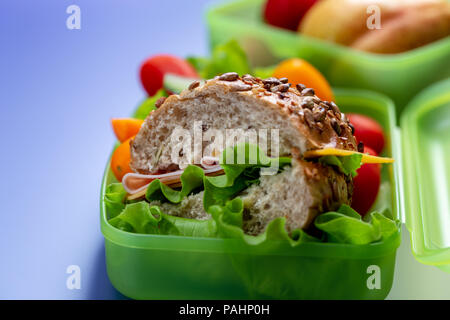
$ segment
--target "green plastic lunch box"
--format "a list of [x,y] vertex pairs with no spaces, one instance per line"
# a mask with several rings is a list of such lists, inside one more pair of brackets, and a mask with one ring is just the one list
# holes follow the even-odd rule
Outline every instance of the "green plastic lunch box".
[[[393,281],[396,251],[400,244],[400,231],[384,241],[365,245],[356,245],[329,243],[303,243],[296,247],[274,241],[262,251],[233,239],[200,238],[129,233],[115,228],[108,224],[104,201],[101,200],[101,228],[105,241],[107,272],[114,287],[128,297],[139,299],[375,299],[383,299],[388,295]],[[395,105],[386,96],[368,91],[353,89],[335,89],[336,101],[343,112],[355,112],[367,115],[375,119],[383,126],[386,137],[386,146],[383,155],[396,158],[394,165],[383,165],[381,189],[373,209],[379,210],[390,209],[394,217],[405,223],[410,232],[413,253],[420,262],[436,266],[450,273],[450,159],[450,78],[423,91],[407,106],[401,118],[401,127],[396,126]],[[101,199],[108,184],[116,181],[108,165],[103,179]]]
[[264,0],[240,0],[214,6],[208,12],[207,16],[211,47],[231,39],[236,39],[246,52],[251,64],[256,67],[273,65],[286,58],[299,57],[306,59],[321,71],[334,87],[357,88],[365,89],[383,93],[393,100],[397,108],[398,116],[413,96],[436,81],[450,77],[450,36],[420,48],[403,53],[386,55],[365,53],[343,46],[303,36],[295,32],[273,27],[264,23],[261,18]]

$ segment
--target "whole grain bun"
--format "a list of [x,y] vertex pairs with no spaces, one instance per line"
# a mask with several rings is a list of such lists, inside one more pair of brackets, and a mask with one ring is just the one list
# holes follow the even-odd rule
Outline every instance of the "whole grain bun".
[[[408,51],[446,37],[450,35],[450,2],[442,0],[323,0],[311,8],[302,20],[299,26],[299,32],[305,35],[337,43],[367,52],[391,54]],[[381,18],[381,29],[368,29],[367,24],[367,19],[373,12],[367,12],[369,5],[376,5],[380,8]]]
[[[145,174],[166,171],[176,165],[183,168],[187,163],[174,163],[173,151],[187,154],[186,150],[174,150],[178,143],[174,142],[172,134],[177,127],[188,130],[193,138],[195,121],[201,121],[202,130],[205,135],[213,130],[240,129],[246,130],[279,129],[279,156],[290,156],[294,153],[301,155],[307,150],[331,147],[352,150],[357,150],[356,141],[352,133],[352,129],[347,119],[334,102],[324,102],[314,95],[314,90],[300,85],[294,88],[284,79],[271,78],[263,80],[248,75],[241,78],[236,74],[226,74],[207,81],[193,89],[184,90],[181,94],[168,97],[160,106],[147,117],[141,129],[131,144],[131,168],[136,172]],[[208,154],[208,143],[202,145],[203,156],[210,156],[215,154]],[[269,140],[264,142],[269,144],[268,155],[273,156]],[[223,148],[219,147],[215,151],[220,154]],[[188,163],[194,163],[190,158]]]
[[[245,203],[244,231],[249,234],[260,234],[271,220],[278,217],[286,217],[288,232],[297,228],[307,228],[318,214],[330,210],[334,210],[342,204],[350,204],[353,185],[352,178],[339,172],[332,167],[301,159],[303,152],[312,149],[332,147],[356,151],[356,141],[352,133],[352,128],[345,116],[333,102],[324,102],[314,95],[314,91],[298,84],[294,89],[287,83],[287,79],[270,78],[263,80],[247,75],[240,77],[234,73],[229,73],[207,81],[203,84],[194,83],[179,95],[173,95],[158,103],[158,108],[148,116],[139,132],[131,144],[131,168],[136,172],[144,174],[174,170],[185,167],[186,163],[173,161],[171,155],[176,143],[171,138],[171,133],[177,128],[182,128],[193,134],[192,124],[198,121],[202,122],[202,132],[206,134],[210,130],[237,129],[279,129],[279,156],[289,156],[293,158],[292,167],[286,167],[281,173],[274,175],[261,175],[259,184],[255,184],[240,194]],[[200,195],[191,195],[179,204],[162,204],[162,209],[168,214],[197,219],[208,219],[209,216],[200,205]],[[208,149],[207,143],[201,146],[205,156]],[[273,150],[269,146],[267,153],[272,156]]]

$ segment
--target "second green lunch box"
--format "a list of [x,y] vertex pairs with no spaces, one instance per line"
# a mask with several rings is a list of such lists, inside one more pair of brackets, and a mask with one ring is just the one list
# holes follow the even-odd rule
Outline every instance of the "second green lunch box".
[[262,21],[262,6],[265,0],[238,0],[217,5],[210,9],[207,16],[211,48],[230,39],[237,39],[244,50],[253,66],[268,66],[287,58],[298,57],[306,59],[321,71],[333,87],[360,88],[384,93],[395,102],[398,116],[411,98],[434,82],[450,77],[450,37],[435,42],[417,49],[398,54],[373,54],[357,51],[347,47],[307,37],[294,32],[270,26]]

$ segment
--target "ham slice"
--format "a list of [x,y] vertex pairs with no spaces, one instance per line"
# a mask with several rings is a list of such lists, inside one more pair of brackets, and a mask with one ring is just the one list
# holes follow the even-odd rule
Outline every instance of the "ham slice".
[[[138,193],[142,193],[142,191],[147,189],[148,185],[154,180],[159,179],[163,183],[167,185],[176,185],[180,183],[180,178],[184,170],[178,170],[171,172],[162,174],[146,175],[147,174],[129,173],[124,176],[122,182],[124,188],[128,194],[133,195]],[[210,157],[205,157],[201,160],[200,164],[204,171],[205,175],[217,174],[223,171],[222,167],[219,164],[218,158]]]

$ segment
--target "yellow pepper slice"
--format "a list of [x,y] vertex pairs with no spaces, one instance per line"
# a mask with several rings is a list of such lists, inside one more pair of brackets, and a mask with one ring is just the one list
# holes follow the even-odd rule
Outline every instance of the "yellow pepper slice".
[[393,163],[394,159],[390,158],[382,157],[375,156],[355,151],[338,149],[334,148],[325,148],[327,149],[322,149],[306,151],[303,155],[305,159],[315,158],[323,156],[348,156],[354,154],[361,154],[362,156],[361,162],[363,163]]

